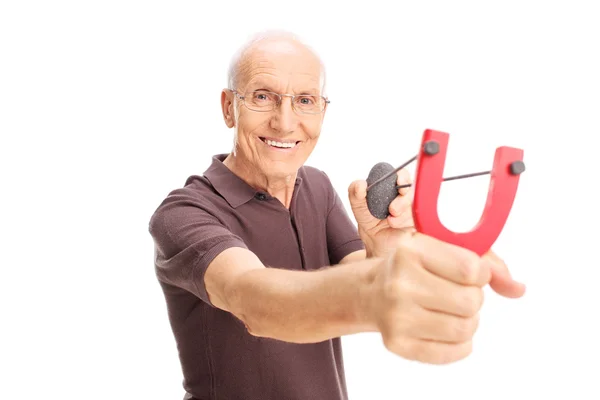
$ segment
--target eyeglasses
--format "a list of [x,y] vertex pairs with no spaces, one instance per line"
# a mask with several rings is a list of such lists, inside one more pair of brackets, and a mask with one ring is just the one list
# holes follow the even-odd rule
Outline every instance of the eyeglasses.
[[290,97],[293,109],[297,112],[305,114],[319,114],[323,112],[330,101],[323,96],[313,95],[300,95],[280,94],[268,91],[260,90],[249,92],[244,95],[239,94],[236,90],[231,90],[245,105],[250,110],[258,112],[268,112],[272,111],[281,104],[283,97]]

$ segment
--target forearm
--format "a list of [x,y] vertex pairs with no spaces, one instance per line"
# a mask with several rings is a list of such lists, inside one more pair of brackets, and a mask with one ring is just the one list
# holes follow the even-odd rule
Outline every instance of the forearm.
[[315,271],[293,271],[271,268],[263,268],[249,271],[240,276],[229,288],[230,311],[244,322],[251,334],[259,336],[300,343],[317,342],[340,336],[375,330],[369,311],[369,302],[373,269],[381,260],[369,259]]

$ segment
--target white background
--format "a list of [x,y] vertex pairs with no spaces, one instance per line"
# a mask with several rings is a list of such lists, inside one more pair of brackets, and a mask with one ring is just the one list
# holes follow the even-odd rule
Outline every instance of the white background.
[[[510,301],[488,292],[473,355],[464,361],[444,367],[412,364],[385,351],[377,334],[343,338],[350,399],[524,399],[545,398],[598,399],[598,305],[598,148],[592,144],[600,133],[600,14],[592,1],[414,2],[333,2],[67,1],[11,1],[0,4],[1,252],[0,399],[36,397],[58,399],[181,399],[181,373],[162,295],[154,275],[152,242],[146,228],[151,214],[169,191],[182,185],[189,175],[203,173],[213,154],[230,151],[232,133],[221,120],[219,99],[230,57],[247,36],[258,30],[282,28],[300,33],[322,56],[328,68],[328,91],[331,101],[320,143],[308,163],[327,171],[344,200],[351,180],[364,177],[379,160],[398,165],[415,154],[424,128],[433,128],[451,133],[445,175],[490,169],[496,146],[507,145],[524,148],[526,166],[511,216],[494,249],[507,261],[515,277],[529,285],[525,298]],[[468,230],[477,222],[486,197],[488,178],[444,183],[440,199],[441,220],[451,229]]]

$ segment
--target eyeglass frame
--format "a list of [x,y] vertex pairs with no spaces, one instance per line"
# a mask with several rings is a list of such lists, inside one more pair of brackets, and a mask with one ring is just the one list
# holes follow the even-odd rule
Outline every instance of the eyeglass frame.
[[[290,97],[291,101],[292,109],[296,112],[303,114],[310,115],[318,115],[324,113],[328,105],[331,101],[326,97],[321,95],[317,96],[324,100],[325,104],[322,110],[314,113],[297,110],[294,104],[294,98],[302,96],[312,96],[304,94],[300,95],[286,94],[281,94],[265,90],[264,92],[276,95],[278,99],[277,104],[270,110],[264,110],[264,111],[252,109],[253,108],[248,107],[245,101],[245,94],[241,94],[241,93],[234,89],[226,89],[233,93],[237,98],[239,98],[248,109],[255,112],[270,112],[274,110],[282,104],[283,97]],[[261,91],[259,90],[254,90],[250,93]]]

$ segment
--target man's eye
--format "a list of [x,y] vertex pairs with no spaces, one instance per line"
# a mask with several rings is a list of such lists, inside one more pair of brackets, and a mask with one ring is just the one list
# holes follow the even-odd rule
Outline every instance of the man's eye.
[[273,95],[272,97],[269,93],[261,92],[257,92],[259,93],[255,93],[253,97],[255,100],[262,101],[268,101],[272,100]]
[[303,96],[299,98],[298,101],[301,105],[311,105],[315,104],[315,99],[311,96]]

